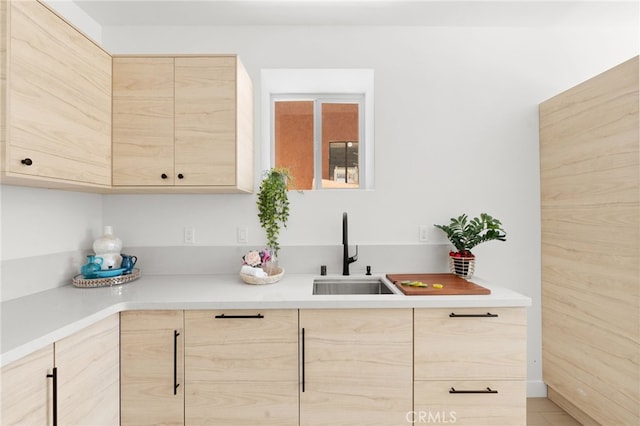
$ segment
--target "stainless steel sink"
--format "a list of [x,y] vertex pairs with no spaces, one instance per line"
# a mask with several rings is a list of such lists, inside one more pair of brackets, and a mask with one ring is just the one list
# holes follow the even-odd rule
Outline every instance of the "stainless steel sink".
[[313,282],[313,295],[358,295],[397,294],[382,278],[376,277],[346,277],[342,278],[316,278]]

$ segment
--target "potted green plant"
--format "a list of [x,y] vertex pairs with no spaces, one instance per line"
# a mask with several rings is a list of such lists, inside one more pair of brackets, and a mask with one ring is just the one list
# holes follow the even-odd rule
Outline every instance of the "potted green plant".
[[469,279],[473,274],[475,266],[475,256],[471,251],[472,248],[482,243],[493,240],[506,241],[506,234],[499,220],[485,213],[481,213],[479,217],[474,217],[470,221],[467,214],[463,214],[456,218],[451,218],[449,225],[433,225],[444,232],[457,251],[449,252],[449,264],[452,273]]
[[268,247],[272,251],[273,257],[277,257],[280,247],[278,240],[280,232],[282,227],[286,227],[289,216],[288,186],[292,181],[292,177],[289,171],[284,168],[272,168],[266,171],[257,196],[258,217],[262,228],[264,229],[266,234]]

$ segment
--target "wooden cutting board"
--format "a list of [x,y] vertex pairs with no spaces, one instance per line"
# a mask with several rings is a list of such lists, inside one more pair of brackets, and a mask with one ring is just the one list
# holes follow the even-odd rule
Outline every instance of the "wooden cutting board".
[[[442,274],[386,274],[387,278],[391,281],[406,295],[486,295],[491,293],[490,290],[479,285],[449,273]],[[402,285],[401,281],[418,281],[428,285],[428,287],[418,287]],[[443,288],[435,288],[432,284],[442,284]]]

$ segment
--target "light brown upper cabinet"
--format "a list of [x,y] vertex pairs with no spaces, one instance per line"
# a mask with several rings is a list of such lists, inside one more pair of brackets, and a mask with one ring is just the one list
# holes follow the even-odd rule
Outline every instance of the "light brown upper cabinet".
[[127,192],[250,192],[253,188],[253,90],[251,80],[236,55],[207,56],[176,56],[113,57],[113,186]]
[[174,185],[174,58],[114,58],[113,63],[113,185]]
[[0,9],[0,88],[0,144],[2,176],[2,183],[62,188],[69,187],[109,188],[111,184],[111,56],[42,4],[34,0],[2,2]]

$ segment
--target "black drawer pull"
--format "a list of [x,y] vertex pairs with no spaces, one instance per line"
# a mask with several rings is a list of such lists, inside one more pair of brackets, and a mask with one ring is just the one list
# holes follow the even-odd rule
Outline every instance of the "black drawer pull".
[[497,394],[498,392],[497,390],[493,390],[489,387],[483,390],[456,390],[456,389],[452,387],[449,391],[450,394]]
[[173,394],[177,396],[177,390],[180,385],[177,378],[178,374],[178,366],[177,355],[178,345],[177,341],[180,334],[177,330],[174,330],[174,336],[173,359],[173,376],[174,380],[173,387]]
[[184,177],[185,176],[181,173],[180,173],[177,175],[178,179],[183,179]]
[[162,173],[161,176],[162,179],[167,179],[168,177],[166,173]]
[[247,318],[260,319],[264,318],[264,315],[260,314],[252,315],[228,315],[223,314],[219,315],[216,315],[215,318],[218,319],[240,319]]
[[58,414],[58,388],[57,384],[58,380],[57,373],[57,369],[58,368],[54,367],[51,374],[46,375],[47,378],[52,378],[52,384],[53,388],[52,397],[52,411],[53,421],[52,419],[53,426],[57,426]]
[[305,392],[305,328],[303,327],[301,331],[301,384],[301,388],[302,392]]
[[30,166],[34,163],[33,162],[30,158],[26,158],[22,160],[21,159],[21,164],[28,166]]
[[484,318],[489,317],[498,317],[498,314],[493,314],[489,313],[483,314],[461,314],[451,313],[448,317],[454,318],[473,317],[480,317]]

